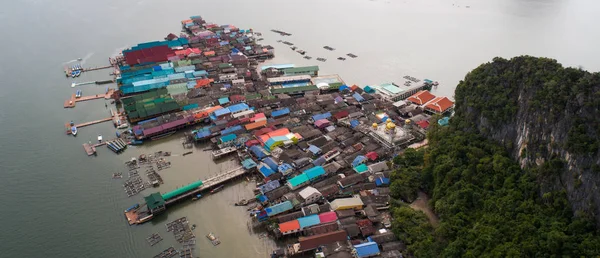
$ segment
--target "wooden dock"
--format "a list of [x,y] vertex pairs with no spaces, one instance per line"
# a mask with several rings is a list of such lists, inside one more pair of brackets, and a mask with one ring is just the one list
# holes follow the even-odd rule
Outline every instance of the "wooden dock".
[[110,88],[106,94],[99,94],[88,96],[83,96],[79,98],[76,98],[75,94],[72,94],[70,99],[66,100],[64,103],[64,108],[74,108],[77,102],[81,102],[86,101],[103,98],[106,100],[110,99],[113,95],[115,90]]
[[96,147],[102,146],[106,144],[106,142],[103,142],[95,144],[84,143],[83,145],[84,149],[88,156],[94,155],[96,152]]
[[[109,117],[107,118],[101,119],[87,122],[79,124],[75,124],[75,125],[79,130],[79,128],[88,126],[100,123],[111,121],[113,120],[113,117]],[[67,134],[71,134],[71,126],[69,122],[68,122],[66,123],[65,124],[66,132]]]
[[83,69],[82,72],[94,71],[97,70],[113,68],[114,67],[111,63],[111,65],[103,66],[100,67],[86,68]]

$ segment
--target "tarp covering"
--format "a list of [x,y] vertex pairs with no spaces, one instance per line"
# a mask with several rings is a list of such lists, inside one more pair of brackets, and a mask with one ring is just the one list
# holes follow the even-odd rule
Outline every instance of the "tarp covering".
[[269,192],[281,186],[279,181],[277,180],[272,180],[260,186],[258,186],[259,190],[264,194]]

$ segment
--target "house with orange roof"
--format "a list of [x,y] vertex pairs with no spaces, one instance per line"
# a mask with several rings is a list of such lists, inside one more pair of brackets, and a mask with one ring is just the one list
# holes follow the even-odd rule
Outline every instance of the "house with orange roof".
[[290,221],[282,223],[279,224],[279,229],[282,234],[282,235],[286,235],[298,232],[300,231],[300,225],[298,220],[294,220]]
[[431,112],[438,114],[441,114],[449,110],[454,106],[454,102],[452,101],[446,97],[437,97],[425,104],[425,110]]
[[408,98],[407,100],[415,104],[419,105],[423,105],[437,97],[429,92],[430,91],[425,90],[421,90]]

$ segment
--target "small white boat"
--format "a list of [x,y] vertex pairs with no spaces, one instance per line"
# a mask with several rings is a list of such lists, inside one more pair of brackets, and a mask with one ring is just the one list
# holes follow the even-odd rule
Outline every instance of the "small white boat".
[[76,126],[72,126],[71,129],[71,134],[74,136],[78,135],[77,134],[77,130]]
[[98,139],[97,137],[98,141],[98,142],[102,142],[103,138],[102,139],[102,135],[98,135]]
[[128,128],[129,125],[126,123],[122,123],[124,124],[120,124],[117,128],[118,129],[124,129]]
[[84,59],[80,58],[77,58],[77,61],[82,61]]

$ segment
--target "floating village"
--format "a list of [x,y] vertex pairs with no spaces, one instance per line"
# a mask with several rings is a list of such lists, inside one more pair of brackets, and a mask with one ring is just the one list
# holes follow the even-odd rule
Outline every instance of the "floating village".
[[[166,193],[156,192],[134,201],[138,193],[162,185],[161,172],[170,167],[169,152],[159,152],[135,157],[126,163],[129,173],[124,185],[125,193],[132,198],[132,206],[124,210],[124,217],[130,225],[142,224],[169,212],[169,208],[177,205],[184,206],[191,201],[201,202],[203,196],[217,192],[238,178],[255,178],[256,186],[252,199],[240,200],[236,205],[248,212],[249,226],[261,236],[292,243],[272,252],[271,257],[403,257],[404,245],[391,231],[389,184],[392,167],[391,159],[408,148],[420,148],[427,145],[425,134],[431,123],[447,126],[454,104],[448,97],[434,95],[429,91],[439,84],[433,80],[404,76],[401,81],[362,86],[348,84],[337,75],[320,75],[318,65],[298,67],[292,64],[260,65],[275,56],[274,47],[258,43],[263,40],[261,33],[228,25],[219,25],[207,22],[197,15],[182,21],[181,35],[169,34],[161,41],[141,43],[123,51],[119,56],[111,57],[107,66],[87,69],[77,65],[65,68],[65,77],[74,78],[90,70],[111,69],[113,78],[105,81],[73,83],[77,90],[64,104],[64,108],[75,108],[77,102],[99,99],[110,100],[107,117],[84,123],[66,122],[65,127],[67,135],[76,136],[79,129],[99,123],[112,122],[117,129],[116,136],[105,139],[99,134],[98,139],[82,145],[87,155],[98,155],[98,148],[104,146],[114,153],[125,153],[128,146],[168,137],[179,131],[183,132],[182,144],[190,149],[197,143],[210,144],[211,157],[215,160],[227,157],[239,160],[238,167]],[[167,229],[183,247],[157,251],[156,257],[195,257],[195,226],[184,217],[166,224]],[[105,94],[84,96],[80,85],[116,83],[117,89],[106,88]],[[198,232],[217,248],[220,243],[218,232]],[[163,237],[155,233],[146,238],[150,247],[161,241]],[[351,53],[342,55],[337,59],[347,62],[360,57]],[[272,29],[275,36],[283,38],[292,34]],[[112,178],[123,178],[123,173],[115,173]],[[308,51],[295,51],[306,57]],[[291,42],[280,40],[283,44],[293,46]],[[333,54],[337,49],[325,46]],[[327,58],[317,57],[325,63]]]

